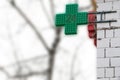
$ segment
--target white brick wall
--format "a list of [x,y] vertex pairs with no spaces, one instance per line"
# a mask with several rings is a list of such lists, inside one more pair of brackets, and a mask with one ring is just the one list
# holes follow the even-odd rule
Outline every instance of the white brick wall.
[[98,78],[98,80],[109,80],[109,78]]
[[98,68],[105,67],[109,67],[109,58],[99,58],[97,61],[97,66]]
[[120,48],[107,48],[106,51],[106,57],[110,57],[111,58],[116,57],[120,57]]
[[120,68],[115,68],[115,75],[116,77],[120,77]]
[[98,68],[97,71],[98,72],[97,76],[98,78],[101,77],[99,78],[103,77],[103,79],[105,74],[103,73],[105,72],[104,68]]
[[98,4],[99,3],[103,3],[105,1],[103,0],[96,0]]
[[120,1],[119,0],[117,1],[113,1],[113,10],[120,10]]
[[101,11],[112,10],[112,2],[106,2],[108,3],[103,3],[105,4],[101,3],[99,4],[98,2],[98,7],[97,11]]
[[104,58],[105,56],[105,52],[104,54],[105,50],[106,49],[97,49],[97,57],[100,58]]
[[120,58],[111,58],[111,66],[114,67],[119,67],[120,65]]
[[97,31],[98,35],[97,33],[97,38],[104,38],[105,37],[104,34],[105,34],[104,30],[99,30]]
[[97,28],[101,29],[102,28],[109,28],[109,24],[107,23],[100,23],[102,24],[97,24]]
[[98,40],[97,43],[98,48],[108,48],[109,46],[109,40],[111,39],[100,39],[102,40]]
[[106,30],[106,38],[112,38],[113,36],[113,30]]
[[111,46],[114,47],[120,47],[120,38],[112,38],[111,41]]
[[[105,20],[116,19],[117,21],[118,22],[111,23],[107,23],[97,24],[97,28],[99,29],[97,32],[97,49],[98,47],[97,54],[97,74],[98,80],[120,80],[120,0],[97,0],[98,6],[97,12],[98,11],[107,11],[111,10],[112,11],[116,10],[117,12],[118,13],[111,14],[107,14],[103,16],[104,21]],[[100,20],[100,16],[98,14],[97,19],[98,20]]]
[[115,29],[115,37],[120,37],[120,29]]
[[120,78],[118,77],[116,78],[110,78],[110,80],[120,80]]
[[112,68],[106,68],[105,71],[106,75],[105,73],[105,77],[109,77],[107,78],[111,77],[114,77],[114,69]]

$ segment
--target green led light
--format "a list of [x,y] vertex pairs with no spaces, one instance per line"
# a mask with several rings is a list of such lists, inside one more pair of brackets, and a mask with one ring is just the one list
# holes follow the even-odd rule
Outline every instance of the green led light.
[[65,26],[65,33],[66,35],[77,34],[77,25],[81,25],[88,24],[88,13],[86,12],[78,12],[78,4],[69,4],[67,5],[66,6],[66,13],[64,14],[57,14],[56,17],[55,23],[57,27]]

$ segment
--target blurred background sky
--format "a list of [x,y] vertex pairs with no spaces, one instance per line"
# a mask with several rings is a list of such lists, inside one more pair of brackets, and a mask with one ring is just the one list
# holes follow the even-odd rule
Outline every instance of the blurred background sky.
[[[56,33],[56,29],[54,23],[54,18],[55,14],[60,13],[64,13],[65,11],[65,5],[71,3],[75,3],[75,1],[73,0],[54,0],[54,4],[53,6],[49,5],[51,0],[15,0],[15,3],[20,9],[24,14],[25,16],[21,16],[21,13],[17,10],[16,10],[15,6],[12,6],[11,0],[0,0],[0,80],[47,80],[46,75],[41,75],[40,73],[45,70],[49,67],[48,63],[49,57],[49,52],[43,44],[43,43],[37,34],[35,30],[40,34],[44,40],[47,45],[48,48],[52,49],[52,45],[53,45],[57,36]],[[60,35],[60,41],[56,49],[56,53],[53,74],[53,80],[96,80],[96,49],[93,43],[93,40],[89,39],[88,35],[87,26],[88,25],[83,25],[85,26],[79,26],[78,33],[77,35],[66,36],[64,33],[64,27]],[[79,9],[81,7],[86,7],[92,4],[90,0],[78,0],[79,5]],[[35,29],[26,21],[25,17],[27,17],[30,21],[35,27]],[[92,10],[92,6],[88,9],[82,11],[90,11]],[[70,78],[74,76],[74,79]],[[54,7],[54,12],[52,11],[53,9]]]

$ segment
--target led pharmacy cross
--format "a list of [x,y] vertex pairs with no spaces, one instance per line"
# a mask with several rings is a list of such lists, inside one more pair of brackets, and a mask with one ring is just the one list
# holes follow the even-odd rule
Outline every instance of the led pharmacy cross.
[[[102,16],[103,14],[110,13],[114,13],[117,11],[113,11],[99,12],[92,12],[94,13],[90,12],[92,13],[84,12],[78,12],[78,4],[69,4],[67,5],[66,6],[66,13],[62,14],[57,14],[55,20],[55,25],[58,27],[65,26],[65,33],[66,35],[77,34],[77,25],[84,25],[90,23],[101,23],[112,22],[116,22],[116,20],[111,20],[103,21]],[[101,21],[89,22],[88,19],[88,14],[100,14],[101,16]]]

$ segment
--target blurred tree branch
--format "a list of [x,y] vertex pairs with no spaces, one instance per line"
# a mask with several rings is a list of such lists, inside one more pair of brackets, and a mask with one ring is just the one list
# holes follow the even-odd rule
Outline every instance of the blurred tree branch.
[[50,25],[50,26],[54,28],[53,26],[54,22],[53,24],[54,20],[49,18],[51,17],[49,15],[43,2],[43,0],[39,0],[43,11],[46,16],[48,21],[49,21]]
[[48,73],[47,69],[46,71],[35,72],[31,72],[27,74],[19,74],[12,77],[13,78],[27,78],[34,75],[44,75],[48,74]]
[[30,26],[34,31],[39,39],[41,41],[48,52],[50,51],[50,49],[46,43],[42,36],[36,28],[36,27],[25,14],[15,3],[15,0],[13,0],[9,2],[12,6],[12,7],[18,11],[18,12],[24,19]]
[[10,77],[10,74],[2,67],[0,67],[0,71],[4,73],[6,73],[4,74],[8,77]]

